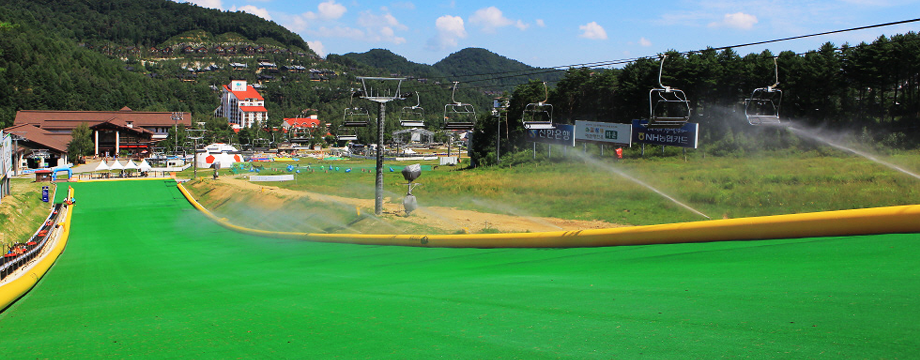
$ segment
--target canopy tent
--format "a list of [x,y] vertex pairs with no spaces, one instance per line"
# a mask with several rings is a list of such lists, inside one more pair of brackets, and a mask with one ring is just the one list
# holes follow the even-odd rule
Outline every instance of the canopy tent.
[[108,165],[107,165],[105,161],[101,161],[93,171],[106,171],[110,169]]
[[109,165],[109,169],[112,170],[124,170],[125,168],[121,163],[116,160],[114,160],[112,165]]
[[151,170],[152,168],[150,164],[145,159],[138,165],[138,169],[143,172],[146,172]]
[[138,168],[137,164],[130,160],[128,160],[125,166],[125,170],[137,170]]

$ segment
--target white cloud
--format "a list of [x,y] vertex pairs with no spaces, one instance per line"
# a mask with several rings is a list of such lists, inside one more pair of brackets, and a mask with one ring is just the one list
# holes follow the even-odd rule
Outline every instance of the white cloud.
[[304,16],[297,15],[292,16],[282,16],[281,21],[282,25],[288,29],[294,32],[300,32],[305,30],[309,27],[309,23]]
[[521,20],[517,20],[515,26],[522,31],[523,31],[530,27],[530,24],[525,23]]
[[302,14],[307,19],[312,19],[334,20],[340,18],[348,9],[343,5],[336,3],[335,0],[329,0],[318,5],[318,14],[311,11]]
[[365,11],[360,16],[358,20],[358,24],[366,29],[366,41],[375,42],[390,42],[398,45],[406,42],[406,38],[396,36],[396,30],[403,31],[408,30],[408,27],[402,24],[390,13],[379,15],[374,14],[369,11]]
[[322,42],[318,41],[307,41],[308,46],[316,53],[321,57],[325,58],[327,54],[327,52]]
[[402,30],[408,30],[408,27],[400,23],[392,14],[388,13],[381,15],[376,15],[367,10],[359,16],[358,25],[369,28],[390,27]]
[[465,29],[464,22],[462,18],[458,16],[445,15],[438,18],[435,24],[438,34],[434,37],[428,40],[426,47],[430,50],[443,50],[449,48],[458,46],[458,39],[466,38],[467,34]]
[[758,20],[756,16],[740,12],[737,13],[729,14],[725,14],[723,20],[720,22],[713,22],[709,24],[709,27],[727,27],[746,30],[753,28],[754,24],[758,23]]
[[260,17],[266,20],[272,20],[269,14],[267,9],[261,8],[251,5],[245,5],[238,8],[235,5],[228,10],[233,11],[239,11],[249,13]]
[[357,21],[358,28],[338,26],[332,27],[321,27],[315,30],[307,30],[306,32],[313,36],[321,38],[345,38],[359,41],[372,42],[384,42],[396,44],[401,44],[407,41],[404,37],[397,36],[397,31],[403,31],[408,30],[408,27],[400,23],[395,17],[388,13],[380,15],[375,14],[370,11],[365,11],[359,17]]
[[652,45],[651,41],[643,37],[639,39],[639,45],[645,47],[649,47]]
[[497,28],[512,25],[514,22],[503,15],[502,11],[492,5],[491,7],[479,9],[469,19],[469,23],[471,24],[480,26],[485,33],[494,33]]
[[536,25],[540,27],[544,27],[546,26],[544,20],[542,19],[536,19],[535,21]]
[[606,40],[607,36],[606,32],[603,27],[595,22],[591,22],[587,24],[579,26],[579,29],[583,31],[583,33],[579,37],[595,40]]

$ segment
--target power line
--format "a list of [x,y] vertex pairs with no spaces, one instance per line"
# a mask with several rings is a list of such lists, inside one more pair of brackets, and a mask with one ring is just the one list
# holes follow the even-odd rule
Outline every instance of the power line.
[[[834,34],[889,26],[920,22],[920,18],[870,25],[811,34],[774,39],[706,49],[681,52],[683,55],[710,50],[715,50],[717,51],[736,48],[775,43]],[[634,62],[644,58],[654,58],[651,56],[638,57],[576,64],[556,66],[534,70],[538,73],[558,71],[573,68],[582,67],[597,68]],[[535,74],[527,70],[520,71],[483,73],[477,74],[468,74],[451,77],[445,76],[432,78],[456,78],[460,79],[464,78],[473,77],[495,75],[505,75],[499,78],[506,78],[518,76],[525,76]],[[520,74],[514,75],[506,75],[504,74],[514,74],[520,72]],[[480,80],[469,81],[471,82],[480,81]]]
[[[481,77],[485,78],[462,81],[463,85],[511,78],[545,74],[557,72],[572,68],[599,68],[632,63],[639,60],[656,58],[658,56],[643,56],[628,58],[593,62],[523,70],[447,76],[429,77],[429,79],[459,79]],[[920,18],[904,20],[857,27],[789,37],[711,48],[689,51],[679,52],[682,56],[707,51],[719,51],[765,44],[776,43],[833,34],[876,28],[920,22]],[[494,86],[481,85],[479,86],[463,86],[467,89],[486,89]],[[423,90],[419,92],[431,92],[443,90],[443,88]],[[426,84],[422,87],[428,86],[432,87],[441,85]],[[795,54],[800,55],[807,54],[807,52]],[[841,50],[841,47],[834,50]]]

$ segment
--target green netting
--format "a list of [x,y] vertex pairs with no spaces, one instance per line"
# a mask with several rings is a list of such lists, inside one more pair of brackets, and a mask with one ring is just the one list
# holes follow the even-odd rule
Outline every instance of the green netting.
[[137,356],[151,358],[391,358],[395,359],[468,358],[713,358],[718,357],[797,358],[911,358],[920,346],[916,316],[920,246],[915,235],[868,236],[581,249],[433,249],[315,243],[243,236],[214,225],[194,210],[169,181],[74,183],[78,198],[69,246],[48,275],[27,295],[0,315],[0,344],[4,358],[85,358]]

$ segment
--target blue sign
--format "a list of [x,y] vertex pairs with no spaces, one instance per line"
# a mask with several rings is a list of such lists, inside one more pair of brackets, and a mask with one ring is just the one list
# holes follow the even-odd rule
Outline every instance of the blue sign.
[[698,132],[699,124],[695,123],[686,123],[683,127],[677,128],[647,128],[647,121],[642,121],[635,119],[633,120],[632,141],[635,143],[693,148],[697,148],[698,144]]
[[42,189],[42,201],[45,202],[49,202],[49,187],[47,186],[43,186]]
[[575,146],[575,128],[573,125],[555,124],[554,123],[555,129],[531,130],[527,130],[528,141],[568,146]]

